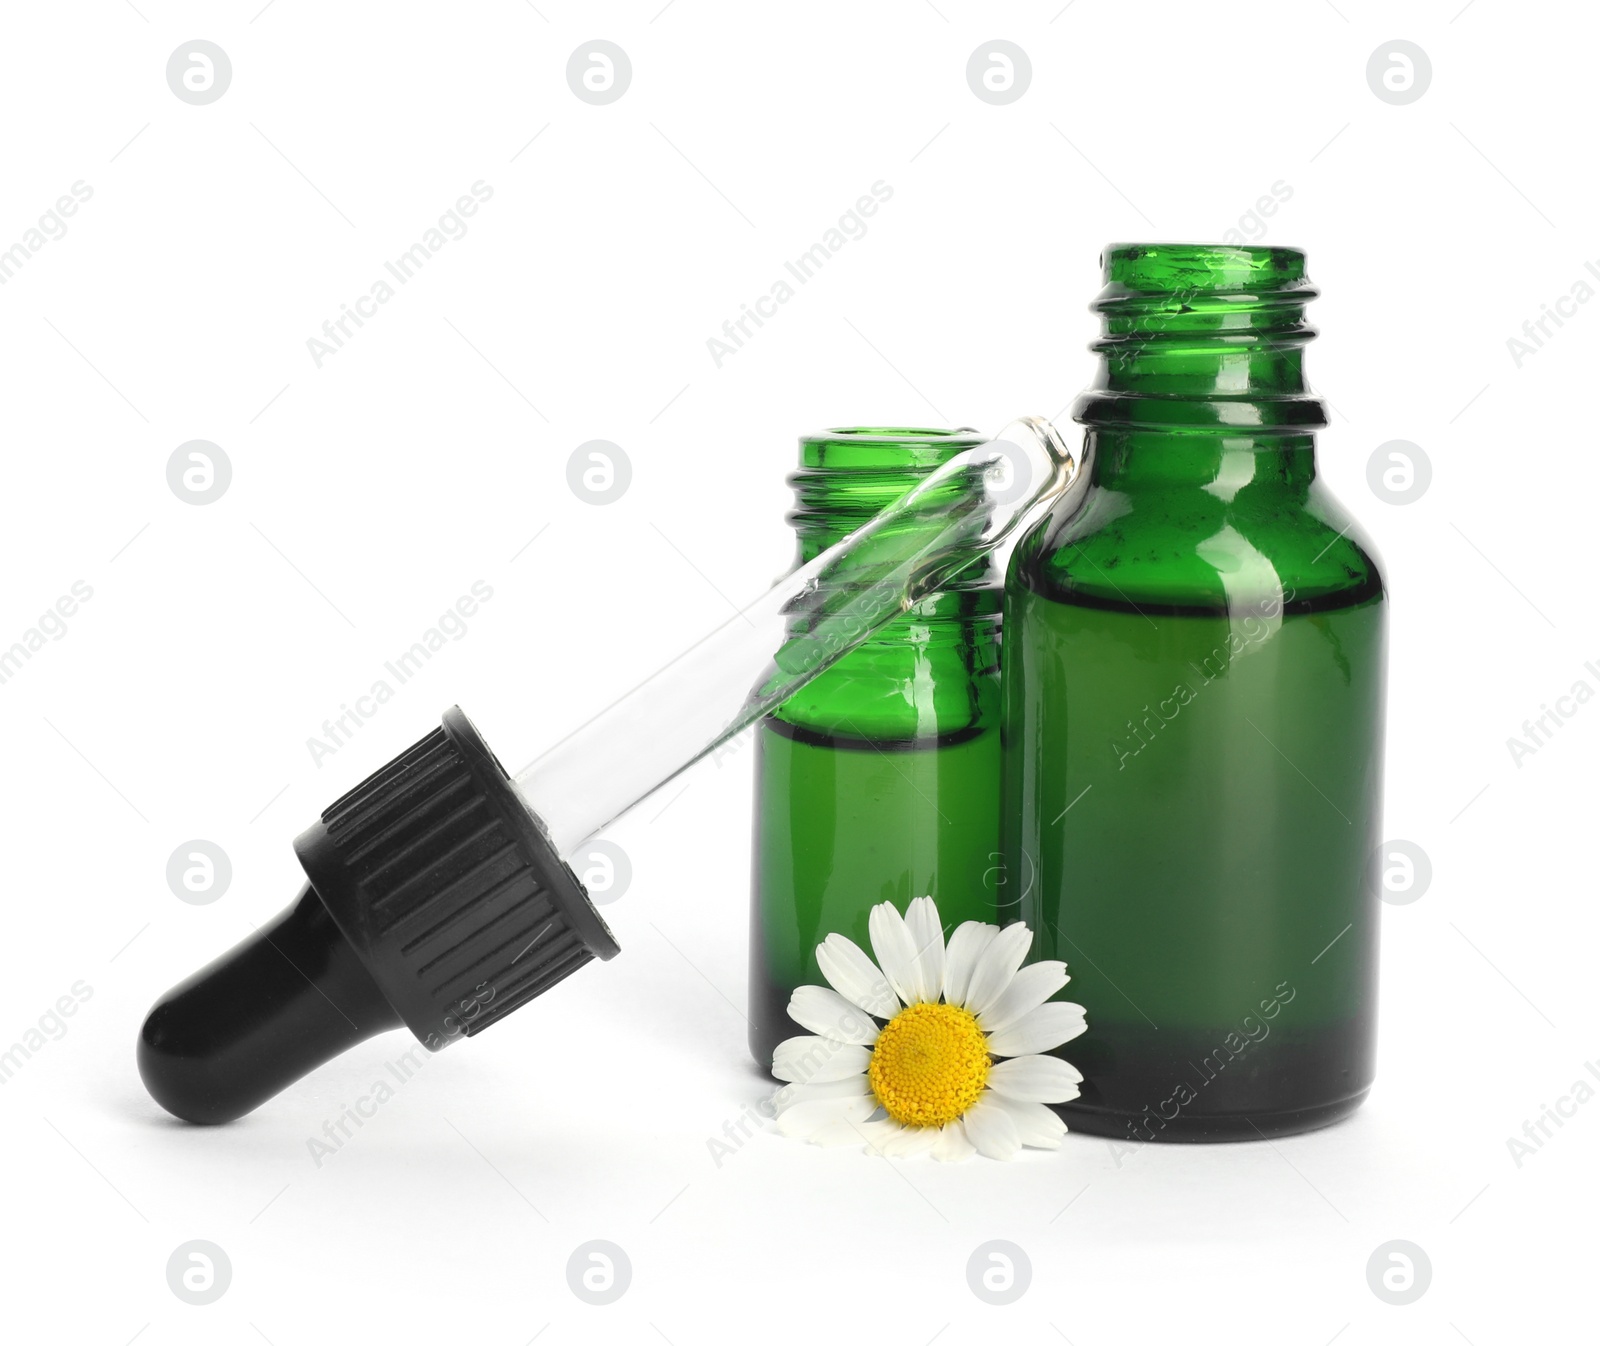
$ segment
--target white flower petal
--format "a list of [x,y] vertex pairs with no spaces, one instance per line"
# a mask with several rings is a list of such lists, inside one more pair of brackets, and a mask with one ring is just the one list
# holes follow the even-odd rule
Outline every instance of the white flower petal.
[[976,1148],[968,1139],[961,1120],[954,1120],[940,1130],[938,1138],[931,1151],[932,1157],[940,1162],[954,1162],[966,1160],[976,1152]]
[[945,939],[936,904],[930,896],[911,899],[906,908],[904,918],[915,952],[915,984],[922,1000],[937,1001],[942,991],[945,956]]
[[957,927],[950,939],[946,953],[944,984],[944,997],[948,1003],[960,1005],[965,1002],[972,975],[976,967],[978,959],[999,932],[999,926],[968,920]]
[[931,897],[918,897],[908,905],[905,922],[916,951],[916,982],[920,1000],[937,1003],[943,990],[945,962],[945,943],[937,907]]
[[1052,1056],[1028,1055],[998,1062],[991,1068],[988,1079],[989,1088],[1012,1099],[1045,1103],[1064,1102],[1077,1097],[1081,1074],[1066,1062]]
[[780,1134],[793,1139],[808,1140],[819,1133],[850,1123],[864,1123],[875,1109],[875,1102],[867,1098],[831,1099],[800,1103],[785,1110],[776,1120],[776,1127]]
[[885,1157],[908,1157],[924,1153],[932,1149],[939,1139],[942,1131],[933,1127],[904,1127],[896,1123],[898,1130],[886,1138],[878,1148]]
[[1020,1141],[1025,1146],[1044,1149],[1058,1149],[1068,1128],[1059,1116],[1043,1103],[1012,1099],[991,1090],[984,1097],[984,1101],[1002,1109],[1010,1115],[1016,1127]]
[[871,1052],[863,1046],[841,1043],[818,1036],[798,1036],[781,1042],[774,1052],[772,1075],[781,1080],[799,1083],[826,1083],[866,1072]]
[[1047,1001],[1069,981],[1064,961],[1046,960],[1025,966],[1018,970],[1007,988],[979,1018],[979,1025],[987,1032],[997,1031],[1020,1019],[1024,1014]]
[[990,1034],[987,1047],[991,1054],[1002,1057],[1017,1057],[1050,1051],[1086,1032],[1085,1012],[1081,1006],[1067,1002],[1050,1002],[1035,1007],[1013,1023]]
[[853,1004],[880,1018],[891,1018],[901,1007],[886,978],[869,956],[847,937],[833,932],[816,949],[817,963],[822,974],[832,987]]
[[961,1118],[967,1137],[980,1153],[991,1159],[1009,1160],[1021,1149],[1021,1142],[1015,1122],[1008,1112],[981,1097]]
[[788,1006],[789,1018],[811,1032],[833,1040],[869,1047],[876,1041],[879,1030],[871,1016],[831,988],[806,985],[795,988]]
[[1027,954],[1033,939],[1032,933],[1024,923],[1017,922],[1000,930],[978,959],[964,1001],[965,1007],[974,1014],[981,1014],[995,1003],[1009,986]]
[[916,947],[901,915],[889,902],[873,906],[869,915],[869,935],[876,959],[897,996],[908,1005],[917,1002],[918,986],[916,964]]
[[871,1093],[866,1075],[853,1075],[843,1079],[822,1083],[800,1084],[786,1084],[772,1095],[772,1105],[775,1116],[800,1103],[864,1097]]

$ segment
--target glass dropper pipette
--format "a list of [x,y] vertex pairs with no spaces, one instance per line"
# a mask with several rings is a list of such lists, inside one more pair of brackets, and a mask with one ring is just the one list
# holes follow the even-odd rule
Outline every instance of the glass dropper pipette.
[[1067,483],[1069,456],[1052,426],[1032,417],[1012,424],[995,439],[954,456],[899,500],[805,565],[792,572],[702,640],[516,773],[512,781],[528,806],[543,820],[557,853],[568,856],[584,841],[726,741],[770,712],[869,636],[989,552],[1016,537],[1018,522]]
[[802,567],[511,777],[459,707],[446,712],[439,727],[327,808],[294,844],[309,881],[294,904],[248,939],[167,993],[148,1014],[137,1046],[140,1075],[157,1102],[184,1120],[219,1123],[241,1116],[311,1069],[377,1032],[405,1025],[432,1051],[484,1029],[595,958],[614,957],[618,944],[562,857],[681,772],[774,709],[882,627],[1019,534],[1024,521],[1046,502],[1079,484],[1075,461],[1050,423],[1029,417],[946,462],[895,503]]

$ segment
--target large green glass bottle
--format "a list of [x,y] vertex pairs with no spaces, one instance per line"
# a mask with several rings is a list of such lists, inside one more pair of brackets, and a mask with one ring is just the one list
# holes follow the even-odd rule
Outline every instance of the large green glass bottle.
[[[813,951],[830,932],[842,933],[867,950],[870,907],[889,899],[902,909],[913,896],[933,895],[948,929],[966,919],[994,921],[999,855],[1000,771],[998,637],[1002,596],[998,577],[985,560],[887,626],[804,688],[758,726],[749,1003],[749,1047],[758,1064],[769,1068],[776,1044],[803,1031],[786,1014],[795,986],[823,983]],[[891,503],[955,454],[985,442],[976,432],[862,427],[829,431],[801,439],[800,469],[790,477],[797,499],[789,518],[799,540],[797,565],[805,563]]]
[[1293,1133],[1333,1122],[1358,1107],[1372,1081],[1379,908],[1367,864],[1380,842],[1385,593],[1374,550],[1317,478],[1313,433],[1326,419],[1301,374],[1310,288],[1302,252],[1284,248],[1138,244],[1105,252],[1100,376],[1074,409],[1085,430],[1088,485],[1031,530],[1013,555],[1006,587],[1004,710],[1007,884],[1038,935],[1032,956],[1066,959],[1074,974],[1069,997],[1085,1006],[1091,1031],[1072,1046],[1085,1078],[1080,1099],[1060,1109],[1075,1129],[1136,1140],[1234,1140]]

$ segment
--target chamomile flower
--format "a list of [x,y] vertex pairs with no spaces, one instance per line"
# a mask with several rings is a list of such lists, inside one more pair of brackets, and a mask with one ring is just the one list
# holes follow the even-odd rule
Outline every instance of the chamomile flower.
[[781,1134],[821,1145],[861,1144],[890,1157],[927,1152],[938,1160],[959,1160],[977,1153],[1008,1160],[1023,1146],[1057,1149],[1066,1126],[1047,1105],[1077,1098],[1082,1075],[1064,1060],[1044,1054],[1086,1031],[1083,1007],[1049,999],[1068,982],[1065,962],[1045,961],[1022,966],[1034,936],[1023,922],[1000,927],[972,921],[961,924],[946,943],[935,902],[924,896],[910,902],[904,917],[887,901],[870,911],[869,932],[876,963],[851,940],[834,932],[816,949],[817,962],[829,986],[801,986],[792,996],[787,1013],[810,1034],[785,1040],[774,1052],[773,1074],[788,1083],[773,1098]]

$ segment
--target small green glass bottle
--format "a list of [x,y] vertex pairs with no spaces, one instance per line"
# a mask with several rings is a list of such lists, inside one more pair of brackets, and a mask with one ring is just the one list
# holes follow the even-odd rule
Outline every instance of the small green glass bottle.
[[[933,895],[948,928],[968,919],[993,921],[1000,856],[999,622],[1002,596],[998,577],[986,559],[917,604],[809,684],[757,727],[748,1044],[757,1063],[768,1069],[776,1044],[803,1031],[786,1014],[795,987],[823,983],[814,949],[830,932],[842,933],[867,950],[869,908],[888,899],[901,908],[914,896]],[[860,427],[802,437],[791,522],[798,536],[798,564],[804,564],[909,490],[949,458],[986,440],[970,431]]]
[[1005,715],[1006,871],[1025,918],[1038,933],[1032,956],[1067,960],[1091,1029],[1072,1050],[1086,1077],[1080,1099],[1060,1109],[1074,1129],[1135,1140],[1235,1140],[1292,1133],[1335,1122],[1358,1107],[1372,1081],[1379,910],[1367,866],[1380,841],[1385,639],[1385,589],[1372,547],[1317,478],[1313,434],[1326,420],[1301,375],[1309,286],[1302,252],[1284,248],[1137,244],[1105,252],[1100,377],[1074,408],[1085,429],[1086,486],[1032,529],[1013,555],[1006,585]]

